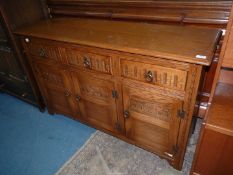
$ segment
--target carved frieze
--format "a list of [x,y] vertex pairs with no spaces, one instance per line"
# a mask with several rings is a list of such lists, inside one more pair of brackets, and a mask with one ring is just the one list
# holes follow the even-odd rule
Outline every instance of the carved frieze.
[[104,100],[108,100],[110,95],[109,96],[109,92],[104,88],[95,86],[83,85],[80,87],[81,93],[82,95],[91,97]]
[[59,75],[51,72],[45,71],[44,70],[41,74],[42,78],[48,82],[54,85],[63,85],[63,78]]
[[[141,99],[137,97],[134,97],[130,98],[130,111],[134,111],[145,115],[148,116],[161,120],[168,122],[169,122],[172,116],[172,113],[174,108],[174,104],[171,102],[164,103],[162,99],[161,100],[161,101],[158,100],[156,101]],[[164,99],[165,101],[167,100],[165,99]]]

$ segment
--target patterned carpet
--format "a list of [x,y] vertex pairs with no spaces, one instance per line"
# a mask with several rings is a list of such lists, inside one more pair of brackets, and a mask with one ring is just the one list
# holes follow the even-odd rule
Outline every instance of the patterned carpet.
[[80,150],[57,172],[57,175],[188,175],[190,170],[194,152],[198,137],[201,125],[201,120],[198,120],[195,131],[192,135],[189,141],[185,156],[185,160],[183,166],[182,171],[178,171],[174,169],[168,164],[166,160],[162,160],[157,156],[151,153],[106,134],[100,131],[95,132],[92,136]]

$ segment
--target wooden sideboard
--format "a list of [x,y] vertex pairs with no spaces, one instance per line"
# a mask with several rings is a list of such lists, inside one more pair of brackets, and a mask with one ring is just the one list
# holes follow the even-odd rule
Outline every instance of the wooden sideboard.
[[181,169],[195,103],[201,75],[202,68],[211,64],[216,47],[221,34],[220,30],[194,27],[187,27],[113,21],[75,18],[62,18],[43,21],[15,32],[21,36],[21,40],[47,105],[50,113],[58,113],[66,115],[102,130],[157,154],[166,159],[177,169]]
[[[96,18],[122,21],[143,22],[158,24],[164,24],[186,26],[196,26],[221,29],[225,31],[229,18],[232,4],[232,0],[160,0],[116,0],[112,1],[102,0],[46,0],[51,18],[68,17]],[[202,74],[203,85],[199,89],[198,96],[196,102],[194,116],[204,118],[208,104],[215,74],[218,63],[220,51],[224,36],[223,34],[216,52],[212,64],[208,67],[204,67]]]

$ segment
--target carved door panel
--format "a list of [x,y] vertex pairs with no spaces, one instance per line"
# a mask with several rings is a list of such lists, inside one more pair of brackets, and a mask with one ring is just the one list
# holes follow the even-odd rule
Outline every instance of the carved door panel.
[[182,108],[182,101],[174,98],[169,98],[168,96],[164,96],[160,94],[153,94],[149,92],[142,91],[135,88],[123,87],[124,112],[125,122],[126,136],[137,143],[146,147],[155,152],[168,157],[172,159],[174,156],[174,148],[176,148],[180,119],[177,115],[178,114],[178,110]]
[[72,74],[75,89],[77,105],[81,112],[82,119],[91,124],[95,126],[103,128],[110,131],[116,131],[120,128],[117,122],[117,117],[116,100],[111,93],[115,91],[114,83],[110,80],[95,77],[90,73],[82,72]]
[[72,116],[74,112],[74,104],[72,96],[71,81],[69,73],[64,70],[55,66],[56,65],[49,65],[36,62],[35,64],[34,62],[34,69],[36,74],[37,81],[39,81],[39,85],[49,109],[51,112],[58,113],[70,116]]

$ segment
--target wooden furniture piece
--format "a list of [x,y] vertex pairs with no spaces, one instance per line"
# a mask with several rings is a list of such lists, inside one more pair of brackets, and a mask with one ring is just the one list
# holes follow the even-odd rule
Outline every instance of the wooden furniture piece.
[[232,107],[233,101],[233,85],[225,83],[218,83],[215,95],[214,97],[208,113],[208,118],[202,129],[201,136],[196,153],[196,157],[193,163],[193,169],[191,174],[196,175],[220,175],[218,174],[231,175],[233,172],[232,162],[233,152],[233,111]]
[[220,174],[229,175],[233,174],[232,160],[233,154],[233,110],[232,106],[233,102],[233,63],[232,65],[233,55],[231,54],[233,37],[232,33],[233,31],[232,25],[233,19],[233,10],[232,10],[226,33],[223,44],[220,57],[220,62],[217,68],[217,72],[215,76],[214,85],[209,104],[211,104],[209,108],[202,127],[201,134],[195,155],[192,168],[191,175],[218,175]]
[[[232,2],[232,0],[176,0],[178,1],[170,0],[129,0],[116,0],[112,1],[98,0],[48,0],[47,2],[49,9],[51,18],[68,17],[99,18],[113,20],[124,20],[138,22],[143,22],[160,24],[183,25],[199,26],[203,27],[218,28],[225,30],[226,28],[230,13]],[[223,37],[222,37],[212,63],[210,67],[204,67],[202,74],[203,85],[199,89],[198,96],[196,102],[194,116],[204,118],[207,109],[215,73],[218,62]]]
[[[223,81],[226,83],[231,84],[233,84],[232,81],[233,73],[232,75],[233,63],[233,56],[232,52],[233,42],[233,9],[231,9],[231,13],[229,23],[228,22],[226,37],[224,42],[224,46],[222,50],[222,57],[221,68],[226,68],[226,70],[221,70],[220,76],[219,79],[220,82]],[[218,77],[219,76],[216,76],[216,80]]]
[[15,32],[21,36],[21,40],[48,107],[49,113],[61,113],[102,130],[141,147],[153,152],[166,159],[178,170],[182,167],[183,159],[198,88],[201,76],[202,68],[211,64],[221,32],[216,29],[162,25],[89,19],[62,18],[43,21]]
[[46,17],[46,14],[44,14],[42,5],[40,1],[34,0],[23,0],[19,1],[13,0],[9,0],[7,1],[1,1],[0,6],[0,89],[2,92],[6,92],[28,102],[37,106],[42,110],[44,110],[44,104],[40,93],[37,85],[31,71],[30,67],[26,61],[25,56],[21,51],[22,51],[21,47],[18,41],[18,38],[14,36],[12,31],[19,27],[30,24]]

